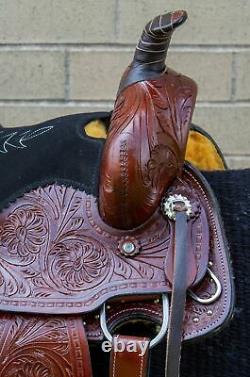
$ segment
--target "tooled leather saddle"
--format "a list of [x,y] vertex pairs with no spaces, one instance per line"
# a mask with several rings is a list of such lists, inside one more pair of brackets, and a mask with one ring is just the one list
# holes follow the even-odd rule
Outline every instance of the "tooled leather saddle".
[[[204,176],[192,165],[184,161],[191,120],[196,98],[197,88],[193,80],[166,67],[165,59],[173,31],[187,19],[186,11],[178,11],[157,17],[146,25],[136,50],[133,61],[122,77],[113,113],[81,114],[54,119],[38,125],[22,128],[0,129],[0,204],[0,377],[92,377],[89,343],[93,349],[92,364],[96,363],[95,345],[111,346],[109,370],[99,370],[99,375],[117,377],[145,377],[149,375],[151,350],[159,343],[166,341],[165,372],[166,377],[178,377],[182,343],[219,331],[231,316],[233,304],[233,289],[227,242],[215,197]],[[85,127],[92,119],[102,119],[108,130],[107,140],[88,136]]]

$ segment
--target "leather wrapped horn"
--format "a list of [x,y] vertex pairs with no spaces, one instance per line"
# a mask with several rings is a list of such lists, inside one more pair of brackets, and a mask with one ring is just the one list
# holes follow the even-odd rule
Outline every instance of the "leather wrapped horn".
[[156,210],[164,193],[175,178],[181,175],[184,159],[189,125],[191,120],[197,92],[196,84],[189,78],[166,68],[165,63],[168,48],[173,31],[187,19],[186,11],[177,11],[158,16],[146,25],[136,49],[133,61],[124,74],[121,80],[108,134],[103,153],[101,166],[99,196],[99,211],[104,221],[115,228],[124,229],[132,229],[139,226],[150,218]]

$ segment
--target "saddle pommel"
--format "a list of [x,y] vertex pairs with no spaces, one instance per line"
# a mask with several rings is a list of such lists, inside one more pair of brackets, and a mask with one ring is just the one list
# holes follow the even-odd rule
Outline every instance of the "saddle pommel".
[[101,168],[99,198],[99,208],[101,216],[106,223],[116,228],[123,229],[132,229],[139,226],[149,219],[157,208],[165,191],[176,177],[181,175],[184,159],[189,126],[191,120],[197,92],[197,87],[193,80],[166,68],[165,63],[168,48],[173,31],[187,19],[186,11],[176,11],[155,18],[146,25],[136,49],[133,61],[124,73],[120,84],[107,139],[104,148]]

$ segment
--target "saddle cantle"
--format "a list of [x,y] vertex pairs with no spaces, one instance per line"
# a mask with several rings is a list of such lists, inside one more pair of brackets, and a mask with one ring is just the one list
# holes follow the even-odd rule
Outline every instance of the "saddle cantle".
[[[147,24],[137,47],[133,61],[122,77],[113,113],[81,114],[55,119],[36,126],[11,129],[0,128],[0,146],[1,176],[7,178],[0,183],[0,329],[0,377],[26,376],[39,377],[88,377],[92,375],[88,342],[99,343],[107,338],[113,346],[110,364],[110,376],[146,376],[149,368],[148,358],[151,348],[167,338],[165,377],[178,377],[181,342],[219,331],[231,315],[233,302],[231,273],[227,245],[217,204],[213,192],[200,172],[185,160],[186,148],[197,89],[195,81],[165,67],[165,59],[173,31],[187,19],[186,11],[177,11],[156,18]],[[108,128],[107,140],[91,138],[83,129],[92,119],[101,118]],[[154,336],[149,339],[149,334],[127,333],[131,321],[149,323]],[[134,352],[116,352],[114,346],[116,341],[135,346]],[[146,347],[143,355],[139,352],[141,344]]]

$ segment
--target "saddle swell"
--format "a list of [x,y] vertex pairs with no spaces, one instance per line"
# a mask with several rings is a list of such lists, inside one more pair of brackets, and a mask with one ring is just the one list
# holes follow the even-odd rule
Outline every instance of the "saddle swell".
[[173,31],[186,20],[187,14],[183,11],[178,11],[159,16],[147,24],[136,50],[133,61],[124,74],[121,81],[102,158],[99,195],[99,209],[104,221],[113,227],[124,229],[132,229],[141,225],[154,213],[164,193],[176,176],[180,176],[182,171],[189,128],[197,94],[197,87],[194,81],[165,67],[166,55]]
[[100,200],[100,212],[105,222],[116,228],[125,229],[136,228],[145,222],[154,212],[159,205],[163,194],[176,177],[181,175],[184,159],[189,127],[196,97],[196,85],[192,80],[169,69],[168,72],[153,80],[138,82],[126,88],[119,94],[111,120],[110,128],[104,148],[101,165],[100,188],[99,196]]
[[[123,377],[127,364],[132,377],[147,375],[148,363],[151,348],[163,339],[167,339],[165,377],[178,377],[181,343],[216,331],[224,325],[231,314],[233,302],[231,269],[229,265],[228,248],[215,198],[205,179],[194,167],[184,161],[189,128],[197,94],[196,84],[191,79],[165,67],[166,52],[174,29],[186,20],[186,12],[178,11],[154,18],[147,25],[138,44],[134,59],[122,78],[110,124],[106,142],[94,140],[82,134],[83,116],[74,116],[59,120],[53,120],[25,131],[18,130],[9,135],[0,130],[0,139],[13,141],[10,145],[5,143],[1,157],[5,162],[7,153],[13,154],[12,166],[16,168],[22,187],[10,194],[10,186],[2,183],[5,207],[0,213],[0,326],[0,377],[12,377],[14,372],[30,377],[92,377],[88,341],[98,343],[107,338],[112,344],[109,375]],[[152,340],[145,334],[120,334],[118,329],[132,319],[147,320],[162,327]],[[34,169],[36,177],[30,178],[26,168],[20,165],[20,158],[34,154],[34,165],[42,164],[49,153],[48,176],[41,178],[41,169]],[[136,352],[132,355],[128,352],[118,356],[114,347],[115,339],[136,343]],[[66,146],[72,159],[61,166],[55,156]],[[145,355],[141,356],[137,349],[142,341],[147,345]],[[53,149],[48,148],[47,140],[53,140]],[[14,138],[19,140],[20,147],[15,147]],[[65,138],[56,139],[64,131]],[[90,152],[94,155],[93,161],[89,161]],[[10,184],[15,181],[12,173]],[[86,122],[92,119],[88,114]]]

